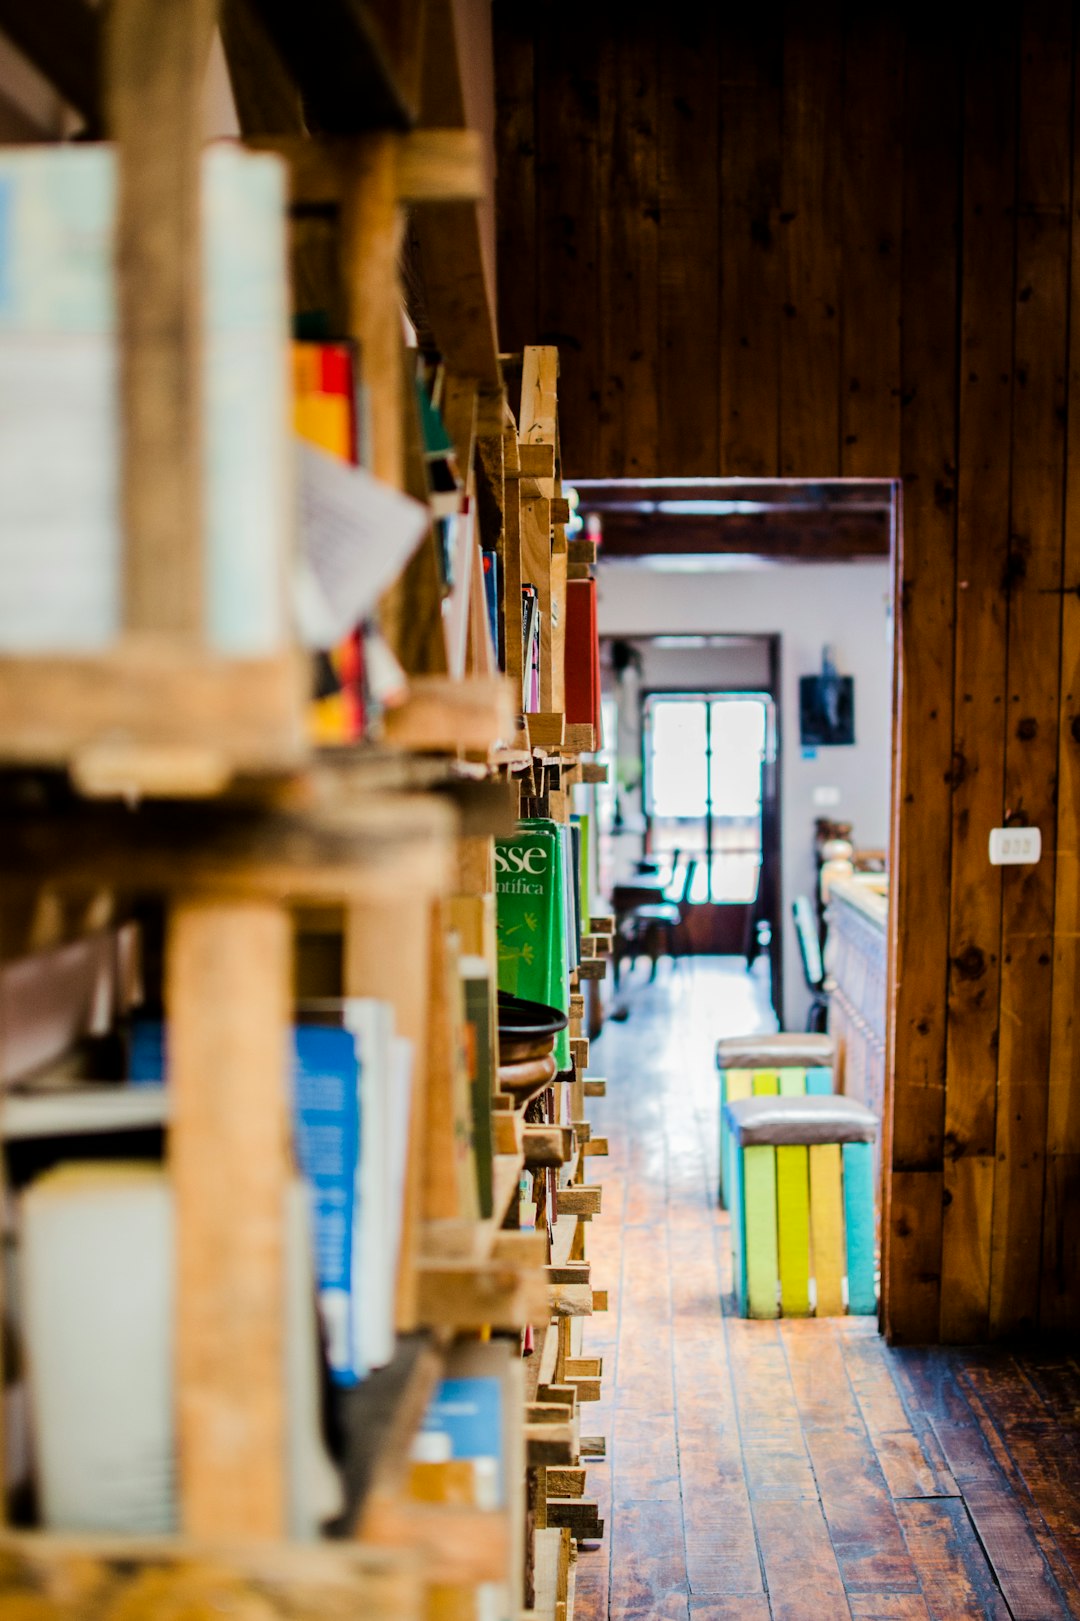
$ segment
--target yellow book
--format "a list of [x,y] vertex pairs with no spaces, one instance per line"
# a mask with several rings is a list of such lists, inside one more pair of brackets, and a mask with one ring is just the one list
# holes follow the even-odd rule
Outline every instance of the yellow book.
[[299,437],[345,461],[351,460],[351,419],[348,399],[342,395],[316,393],[297,394],[294,403],[294,428]]

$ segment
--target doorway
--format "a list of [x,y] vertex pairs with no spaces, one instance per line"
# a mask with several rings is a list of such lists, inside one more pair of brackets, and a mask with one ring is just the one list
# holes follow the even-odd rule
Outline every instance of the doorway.
[[[776,794],[762,794],[762,848],[758,901],[771,929],[777,1017],[781,1028],[800,1031],[821,1007],[801,971],[793,908],[814,916],[824,866],[888,865],[893,721],[892,595],[898,492],[892,481],[809,483],[796,481],[652,480],[577,484],[579,507],[599,539],[600,630],[642,656],[611,675],[620,690],[620,712],[637,704],[644,712],[632,759],[621,717],[616,776],[624,809],[626,853],[663,855],[692,841],[706,858],[686,932],[712,925],[747,901],[714,900],[712,863],[718,856],[710,765],[695,764],[696,799],[677,806],[658,802],[649,774],[661,702],[690,706],[680,723],[685,746],[693,731],[693,753],[715,754],[710,728],[720,712],[709,706],[726,689],[775,695]],[[878,870],[869,904],[846,914],[844,983],[831,1020],[841,1047],[851,1050],[850,1089],[887,1116],[884,1079],[886,996],[884,966],[888,875]],[[726,679],[692,674],[687,665],[715,643],[772,649],[773,671]],[[746,949],[744,929],[713,935],[713,949],[738,954]],[[767,895],[771,871],[763,848],[775,838],[776,894]],[[823,700],[830,692],[839,697],[835,717]]]
[[643,798],[646,850],[662,864],[692,859],[695,864],[683,929],[686,953],[744,957],[749,968],[763,949],[770,960],[773,1005],[782,1007],[782,933],[776,909],[779,896],[778,719],[774,691],[708,690],[649,690],[642,704]]

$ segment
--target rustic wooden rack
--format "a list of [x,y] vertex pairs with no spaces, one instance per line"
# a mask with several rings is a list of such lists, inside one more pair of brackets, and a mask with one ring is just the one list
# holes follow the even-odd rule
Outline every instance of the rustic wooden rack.
[[[49,29],[5,6],[2,26],[82,118],[86,136],[115,141],[119,172],[117,277],[122,365],[123,633],[97,657],[0,658],[0,914],[4,960],[81,936],[151,897],[164,913],[164,999],[171,1034],[167,1150],[178,1208],[176,1394],[181,1535],[163,1542],[101,1541],[10,1529],[0,1533],[0,1607],[36,1593],[57,1618],[152,1612],[157,1603],[259,1607],[281,1617],[435,1618],[509,1570],[520,1616],[565,1621],[572,1612],[574,1541],[603,1533],[584,1475],[603,1441],[581,1436],[579,1406],[598,1397],[602,1367],[581,1355],[581,1320],[607,1303],[585,1255],[588,1225],[602,1205],[590,1172],[607,1145],[590,1134],[586,1100],[604,1087],[587,1070],[581,987],[572,984],[573,1079],[526,1099],[496,1096],[493,1215],[480,1222],[457,1210],[445,1136],[452,1076],[447,1050],[446,966],[456,948],[454,901],[493,903],[492,837],[525,811],[567,820],[573,783],[600,780],[591,728],[566,725],[561,681],[566,578],[595,560],[567,543],[557,419],[557,351],[531,348],[503,372],[477,211],[485,186],[481,137],[466,123],[462,53],[450,0],[315,0],[300,9],[282,0],[113,0],[107,10],[56,0]],[[544,609],[542,714],[520,717],[521,638],[510,634],[500,675],[482,611],[473,606],[463,675],[447,669],[433,539],[426,540],[380,606],[381,628],[410,679],[408,700],[388,717],[383,743],[315,755],[305,740],[303,663],[292,646],[265,660],[223,659],[205,646],[202,532],[198,188],[206,61],[219,30],[243,138],[288,165],[293,284],[319,287],[358,346],[370,421],[370,469],[386,483],[427,499],[402,335],[401,248],[407,220],[423,262],[424,315],[444,365],[443,412],[487,545],[501,555],[505,620],[516,627],[522,578],[536,581]],[[346,1537],[309,1546],[286,1542],[283,1205],[290,1175],[286,1043],[296,984],[388,1000],[417,1054],[397,1301],[398,1355],[349,1401]],[[500,1512],[413,1501],[406,1481],[409,1444],[457,1336],[532,1330],[519,1427],[523,1469]],[[518,1230],[522,1171],[553,1184],[554,1235]],[[602,976],[612,937],[601,918],[587,938],[579,979]]]

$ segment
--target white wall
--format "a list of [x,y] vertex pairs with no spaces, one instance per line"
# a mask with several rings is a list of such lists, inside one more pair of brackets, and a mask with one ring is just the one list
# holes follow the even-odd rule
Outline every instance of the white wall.
[[[889,612],[890,566],[883,562],[833,565],[795,565],[730,572],[670,573],[618,564],[599,567],[599,625],[602,636],[665,633],[779,634],[781,638],[782,843],[786,1028],[802,1029],[808,1005],[791,915],[791,903],[799,893],[812,894],[814,880],[813,823],[818,814],[852,822],[855,843],[869,848],[887,845],[891,761],[892,659]],[[813,758],[803,758],[798,731],[798,680],[801,675],[819,673],[823,644],[834,644],[839,672],[855,676],[855,746],[818,749]],[[839,803],[824,808],[813,804],[815,788],[839,789]]]

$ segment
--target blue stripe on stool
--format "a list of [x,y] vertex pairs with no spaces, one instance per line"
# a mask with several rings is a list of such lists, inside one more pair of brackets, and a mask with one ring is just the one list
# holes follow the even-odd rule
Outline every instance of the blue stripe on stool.
[[868,1143],[845,1143],[843,1147],[843,1170],[848,1286],[848,1312],[852,1315],[872,1315],[877,1311],[874,1274],[874,1205],[872,1159],[872,1145]]
[[806,1074],[806,1094],[811,1095],[830,1095],[834,1092],[833,1079],[833,1072],[831,1068],[816,1067],[807,1069]]

